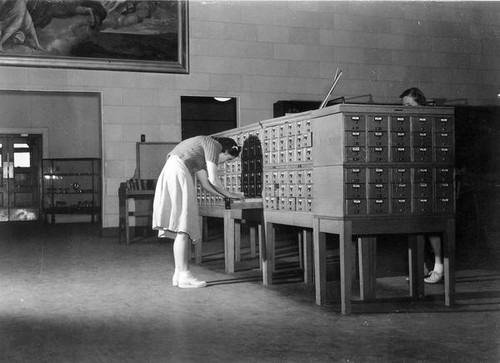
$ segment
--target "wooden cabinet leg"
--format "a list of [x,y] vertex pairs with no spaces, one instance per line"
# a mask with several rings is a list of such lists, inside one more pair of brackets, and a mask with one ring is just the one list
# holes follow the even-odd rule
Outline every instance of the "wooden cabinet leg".
[[303,251],[304,253],[303,246],[303,242],[304,244],[303,237],[303,230],[300,230],[297,234],[298,254],[299,269],[303,270],[304,266]]
[[443,252],[444,264],[445,304],[447,306],[451,306],[454,304],[455,292],[455,223],[454,219],[449,219],[447,222],[447,229],[443,235],[442,248]]
[[358,240],[358,250],[359,272],[360,294],[360,300],[374,299],[376,295],[376,287],[377,269],[376,260],[377,258],[376,237],[360,237]]
[[233,219],[234,225],[234,231],[235,229],[234,235],[235,255],[235,261],[240,263],[241,259],[241,222],[242,221]]
[[274,227],[273,223],[267,222],[265,224],[265,241],[263,241],[265,248],[261,252],[263,283],[265,285],[271,285],[274,269],[274,264],[275,242]]
[[313,226],[313,243],[314,265],[315,296],[317,305],[323,305],[326,301],[326,237],[325,233],[320,232],[320,224],[319,219],[315,218]]
[[250,250],[250,254],[252,258],[255,258],[256,256],[256,229],[255,225],[251,224],[249,226],[249,232]]
[[314,271],[312,251],[312,231],[304,229],[302,232],[303,261],[304,279],[304,283],[309,284],[313,282],[313,273]]
[[259,263],[260,269],[262,272],[263,268],[263,256],[265,256],[264,247],[265,246],[264,235],[262,225],[263,224],[259,223],[257,229],[258,238],[259,250]]
[[200,216],[201,229],[202,233],[202,240],[205,241],[208,239],[209,232],[208,229],[208,218],[204,216]]
[[409,239],[408,257],[409,265],[409,280],[410,296],[416,298],[420,298],[424,296],[424,251],[425,239],[423,235],[409,235],[408,239]]
[[235,269],[235,220],[231,218],[230,214],[231,210],[224,210],[224,239],[225,261],[225,265],[226,273],[234,273]]
[[130,227],[129,222],[130,224],[129,217],[129,202],[128,198],[125,198],[125,221],[124,225],[125,233],[125,240],[126,244],[129,244],[130,242]]
[[352,279],[352,252],[353,248],[352,239],[352,225],[350,221],[345,221],[341,223],[339,239],[340,247],[340,268],[341,290],[341,314],[350,314],[351,312]]

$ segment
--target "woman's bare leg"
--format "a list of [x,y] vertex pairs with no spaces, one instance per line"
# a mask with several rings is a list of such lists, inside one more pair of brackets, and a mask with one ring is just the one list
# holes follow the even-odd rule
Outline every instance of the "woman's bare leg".
[[436,236],[432,236],[434,237],[430,237],[430,243],[432,247],[434,253],[435,259],[434,268],[433,270],[439,273],[443,273],[443,265],[442,256],[441,241],[440,237]]
[[175,267],[176,271],[189,271],[189,245],[190,241],[188,235],[184,233],[177,233],[176,237],[174,241],[173,250]]
[[442,258],[441,238],[437,236],[430,237],[430,242],[434,253],[435,259],[433,270],[431,272],[424,280],[424,282],[432,284],[438,283],[442,281],[443,277],[444,268]]
[[206,286],[206,282],[198,280],[189,270],[189,243],[191,243],[188,235],[183,233],[177,233],[176,237],[174,241],[173,251],[174,255],[175,271],[173,279],[173,285],[182,288],[198,288]]

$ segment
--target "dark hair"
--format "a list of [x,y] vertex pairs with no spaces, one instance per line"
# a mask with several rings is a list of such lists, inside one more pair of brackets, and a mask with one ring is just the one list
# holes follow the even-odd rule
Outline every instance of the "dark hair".
[[231,155],[235,157],[239,156],[241,150],[241,146],[238,146],[236,142],[231,138],[223,137],[219,137],[221,138],[214,137],[214,139],[222,145],[222,151],[220,152],[226,152],[226,151]]
[[404,91],[399,97],[401,99],[407,96],[409,96],[413,98],[418,104],[423,106],[427,104],[427,102],[426,98],[423,93],[419,88],[413,87]]

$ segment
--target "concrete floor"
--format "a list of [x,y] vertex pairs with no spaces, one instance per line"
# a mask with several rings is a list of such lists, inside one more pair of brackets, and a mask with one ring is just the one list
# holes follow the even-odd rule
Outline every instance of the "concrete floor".
[[[332,304],[322,307],[314,306],[314,290],[300,281],[300,276],[291,271],[280,273],[275,285],[267,287],[260,284],[256,261],[244,256],[245,261],[237,266],[240,272],[230,276],[223,273],[222,242],[219,234],[206,243],[203,263],[192,268],[197,275],[209,281],[209,287],[198,290],[182,290],[171,286],[172,259],[171,242],[149,238],[130,245],[118,244],[116,238],[102,238],[94,226],[81,224],[45,226],[31,225],[0,226],[0,362],[354,362],[500,362],[500,274],[495,253],[490,250],[459,251],[457,264],[456,305],[450,309],[443,306],[442,285],[428,287],[426,299],[414,301],[405,298],[407,287],[404,275],[386,274],[378,280],[380,291],[377,302],[354,303],[352,316],[341,316],[335,299],[336,283],[331,281]],[[294,264],[293,256],[280,262],[281,267]]]

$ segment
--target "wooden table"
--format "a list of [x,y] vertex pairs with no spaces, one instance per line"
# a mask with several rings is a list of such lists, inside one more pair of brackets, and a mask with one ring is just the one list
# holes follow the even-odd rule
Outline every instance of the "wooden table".
[[265,249],[262,250],[261,261],[262,259],[263,283],[270,286],[273,282],[273,274],[275,271],[275,224],[297,227],[301,227],[302,229],[299,235],[299,249],[302,248],[302,253],[303,259],[304,283],[313,283],[312,248],[312,234],[311,230],[313,226],[313,217],[311,213],[287,213],[283,211],[264,210],[265,232]]
[[352,237],[358,235],[360,275],[360,296],[362,300],[373,298],[375,294],[376,270],[375,265],[376,255],[375,250],[376,236],[383,234],[408,234],[409,248],[409,268],[410,296],[418,298],[424,295],[423,267],[424,263],[424,234],[440,234],[442,238],[444,263],[444,279],[445,305],[449,306],[453,304],[455,288],[455,221],[453,217],[446,218],[442,216],[403,217],[395,218],[378,218],[374,215],[368,219],[346,219],[318,216],[314,216],[314,226],[313,231],[316,304],[321,305],[326,302],[326,233],[338,234],[340,243],[341,313],[348,315],[351,311],[351,295],[353,250]]
[[[223,206],[199,206],[199,213],[202,220],[203,240],[207,234],[207,228],[206,217],[223,218],[224,222],[224,243],[225,269],[227,273],[235,273],[235,262],[241,261],[241,223],[248,221],[257,222],[257,230],[254,225],[250,225],[250,236],[251,256],[256,258],[256,239],[258,239],[259,247],[259,251],[262,251],[263,246],[262,229],[262,219],[263,204],[261,198],[247,198],[240,200],[233,200],[230,204],[230,208],[227,209]],[[201,262],[201,248],[200,253],[196,255],[197,263]]]
[[[121,185],[119,189],[119,242],[122,242],[123,236],[126,244],[130,244],[130,228],[129,217],[133,216],[136,217],[145,217],[152,218],[152,202],[154,198],[155,190],[132,190],[123,185]],[[150,206],[144,211],[130,211],[130,199],[150,201]]]
[[444,264],[445,288],[445,306],[453,305],[455,284],[455,222],[454,217],[432,216],[390,218],[373,216],[369,218],[336,218],[328,216],[319,216],[308,213],[289,213],[264,210],[265,230],[265,247],[262,253],[263,284],[270,286],[273,282],[275,243],[275,225],[279,224],[312,229],[312,238],[304,233],[304,282],[312,282],[313,276],[311,268],[314,264],[315,301],[318,306],[326,303],[326,233],[339,235],[340,247],[340,286],[341,313],[348,315],[351,311],[351,293],[355,260],[355,252],[353,237],[357,237],[359,268],[360,300],[365,301],[376,297],[376,245],[377,235],[396,234],[408,235],[408,239],[401,242],[408,242],[409,266],[409,296],[417,298],[424,297],[424,243],[426,234],[438,234],[442,236]]

